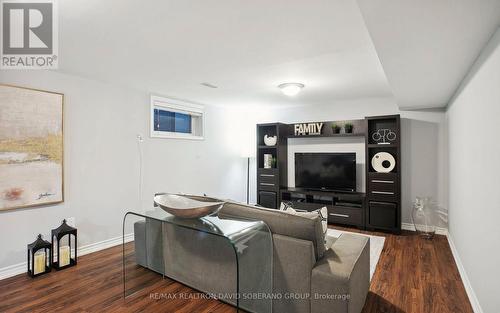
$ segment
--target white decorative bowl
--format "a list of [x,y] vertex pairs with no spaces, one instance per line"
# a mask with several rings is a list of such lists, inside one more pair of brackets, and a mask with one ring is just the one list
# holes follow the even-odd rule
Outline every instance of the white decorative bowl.
[[195,200],[188,197],[179,195],[171,194],[162,194],[154,197],[154,202],[164,210],[169,213],[177,217],[184,218],[198,218],[216,213],[222,208],[224,202],[208,202]]
[[275,146],[277,142],[277,136],[274,136],[270,137],[267,135],[265,135],[264,138],[264,142],[266,146]]

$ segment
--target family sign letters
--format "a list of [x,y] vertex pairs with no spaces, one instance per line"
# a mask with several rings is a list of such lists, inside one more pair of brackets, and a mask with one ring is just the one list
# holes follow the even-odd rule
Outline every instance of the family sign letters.
[[314,122],[316,123],[306,123],[294,124],[294,134],[295,136],[316,135],[321,135],[322,130],[324,125],[324,123],[318,123]]

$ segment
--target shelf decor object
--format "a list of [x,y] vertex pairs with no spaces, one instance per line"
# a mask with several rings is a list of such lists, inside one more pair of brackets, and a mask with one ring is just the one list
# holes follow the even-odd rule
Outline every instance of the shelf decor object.
[[276,168],[277,164],[277,159],[276,157],[272,157],[271,162],[271,168]]
[[154,197],[154,203],[167,212],[177,217],[184,218],[199,218],[210,215],[214,215],[221,209],[225,202],[210,198],[204,198],[208,201],[198,201],[182,195],[172,194],[164,193],[166,194],[159,194]]
[[436,206],[431,202],[429,198],[425,198],[417,197],[414,203],[412,213],[412,219],[417,233],[426,239],[431,239],[434,237],[436,230],[436,221],[437,217]]
[[372,140],[378,144],[390,144],[394,142],[397,138],[396,132],[392,130],[389,128],[383,128],[375,130],[371,135],[372,139]]
[[51,272],[51,251],[52,246],[50,242],[42,239],[42,235],[40,233],[36,240],[32,243],[27,245],[27,272],[30,277],[35,277]]
[[339,134],[341,130],[341,128],[338,124],[334,123],[332,123],[331,126],[333,134]]
[[[54,268],[58,270],[77,265],[77,229],[68,225],[64,219],[59,227],[51,231],[52,245],[52,253],[51,260]],[[55,254],[57,251],[57,255]]]
[[264,142],[266,146],[275,146],[277,142],[277,136],[275,135],[276,136],[271,136],[265,135],[264,138]]
[[351,123],[347,123],[344,125],[344,129],[345,133],[349,134],[352,133],[353,133],[353,124]]
[[264,167],[265,169],[269,169],[273,167],[272,165],[273,161],[273,155],[271,154],[264,154]]
[[12,209],[53,204],[63,202],[63,137],[63,94],[52,92],[0,84],[0,187],[0,211]]
[[318,122],[320,123],[313,122],[315,123],[300,123],[294,124],[294,135],[297,136],[319,136],[323,133],[323,129],[324,123],[322,122]]
[[371,164],[374,170],[379,173],[389,173],[394,169],[396,165],[396,161],[395,159],[390,153],[386,152],[377,152],[373,157],[371,161]]

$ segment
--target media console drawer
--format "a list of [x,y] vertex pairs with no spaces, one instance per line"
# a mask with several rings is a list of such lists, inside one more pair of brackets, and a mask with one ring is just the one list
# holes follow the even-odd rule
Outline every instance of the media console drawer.
[[362,226],[364,225],[363,218],[364,210],[361,208],[347,208],[335,206],[328,206],[328,222],[331,223],[347,224],[351,225]]
[[278,172],[274,169],[259,169],[257,174],[258,176],[257,178],[258,190],[262,190],[273,191],[278,192],[280,184],[279,183],[279,179]]
[[259,190],[272,191],[277,193],[279,190],[279,185],[276,183],[268,182],[264,182],[259,180],[258,183],[258,188]]
[[274,174],[260,173],[258,175],[258,180],[261,182],[270,183],[279,184],[279,180],[277,175]]
[[369,219],[368,223],[370,226],[383,228],[387,229],[391,229],[397,227],[398,215],[398,205],[395,203],[386,202],[370,201],[369,204]]
[[367,186],[368,192],[370,199],[380,201],[397,202],[400,194],[399,191],[399,181],[396,175],[392,173],[370,173],[367,178],[368,182]]
[[374,179],[370,180],[370,189],[374,191],[380,191],[396,193],[398,188],[397,181],[393,180],[379,180]]
[[264,207],[273,209],[277,209],[277,195],[275,192],[263,191],[259,191],[258,195],[259,199],[259,204]]

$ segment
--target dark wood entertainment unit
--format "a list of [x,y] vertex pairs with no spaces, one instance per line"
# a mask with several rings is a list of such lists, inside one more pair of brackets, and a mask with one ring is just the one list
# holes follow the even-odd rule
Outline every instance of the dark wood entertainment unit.
[[354,226],[365,229],[365,193],[350,193],[334,192],[314,190],[308,190],[292,188],[280,189],[280,200],[292,203],[293,208],[297,210],[310,211],[318,209],[326,206],[328,210],[328,222]]
[[[291,202],[296,209],[310,211],[326,206],[328,210],[328,222],[333,223],[358,227],[362,229],[381,230],[397,233],[401,232],[401,131],[399,115],[377,116],[354,120],[301,123],[290,124],[278,123],[257,124],[257,203],[265,207],[278,209],[282,201]],[[337,192],[288,188],[288,138],[314,138],[317,137],[365,137],[365,155],[366,193],[356,192]],[[395,167],[389,173],[377,172],[371,163],[374,156],[380,152],[388,152],[395,160]],[[335,132],[333,125],[342,126],[346,124],[354,125],[351,133]],[[264,142],[264,135],[277,136],[277,143],[273,146],[266,146]],[[272,168],[264,168],[264,154],[270,154],[274,160]]]

